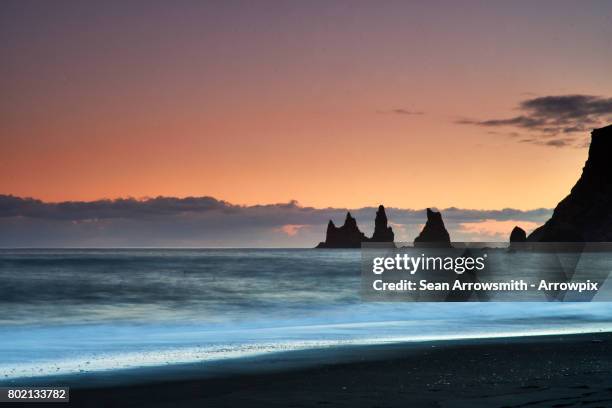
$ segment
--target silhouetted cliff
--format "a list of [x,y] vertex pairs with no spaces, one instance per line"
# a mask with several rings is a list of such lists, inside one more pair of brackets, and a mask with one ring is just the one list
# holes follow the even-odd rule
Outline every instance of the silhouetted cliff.
[[593,130],[588,157],[580,178],[567,196],[557,205],[551,218],[542,226],[538,228],[528,237],[528,241],[535,242],[603,242],[612,241],[612,125],[602,128]]
[[327,229],[325,241],[318,244],[316,248],[360,248],[362,243],[367,242],[393,242],[394,238],[394,234],[391,227],[388,227],[388,222],[384,207],[380,205],[376,214],[374,234],[372,238],[367,238],[358,228],[356,220],[351,215],[348,211],[344,224],[340,227],[336,227],[332,220],[329,221]]
[[414,240],[414,246],[437,246],[450,247],[450,236],[446,229],[440,212],[435,212],[428,208],[427,209],[427,221],[422,231]]

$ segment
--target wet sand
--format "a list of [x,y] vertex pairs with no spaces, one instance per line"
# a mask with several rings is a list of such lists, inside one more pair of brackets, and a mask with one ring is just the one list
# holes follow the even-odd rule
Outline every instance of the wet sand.
[[[105,373],[102,380],[92,374],[88,381],[75,383],[75,378],[62,380],[72,386],[70,404],[59,404],[55,406],[104,407],[381,407],[555,407],[612,407],[612,333],[541,336],[521,338],[447,341],[355,347],[346,347],[342,351],[321,350],[283,356],[279,355],[275,363],[263,363],[256,358],[244,360],[227,369],[211,369],[202,363],[156,370],[119,374]],[[123,382],[121,375],[126,379],[122,386],[110,385],[114,382]]]

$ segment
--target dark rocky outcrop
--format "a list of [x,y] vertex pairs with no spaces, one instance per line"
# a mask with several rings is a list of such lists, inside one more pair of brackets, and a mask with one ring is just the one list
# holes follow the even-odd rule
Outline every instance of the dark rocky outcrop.
[[357,225],[356,219],[348,211],[344,224],[340,227],[336,227],[332,220],[329,221],[327,229],[325,241],[318,244],[316,248],[360,248],[362,243],[369,242],[387,242],[392,243],[394,239],[394,234],[392,228],[388,226],[388,222],[384,207],[380,205],[376,214],[374,234],[372,238],[366,237],[364,233],[360,231]]
[[444,225],[441,214],[442,213],[433,211],[427,207],[427,221],[422,231],[414,240],[414,246],[427,246],[446,247],[450,247],[450,236]]
[[515,226],[512,231],[509,239],[510,243],[521,243],[526,242],[527,237],[526,236],[526,232],[521,228],[517,226]]
[[350,212],[347,212],[346,218],[344,224],[340,227],[336,227],[332,220],[329,221],[326,234],[326,241],[318,244],[317,248],[360,248],[362,241],[363,243],[366,239],[365,235],[359,229],[357,225],[356,219],[351,216]]
[[375,223],[375,227],[373,235],[369,242],[394,242],[394,233],[391,227],[388,226],[388,220],[385,211],[384,206],[380,205],[376,213]]
[[593,130],[588,157],[581,176],[568,195],[556,207],[551,218],[542,226],[533,231],[527,239],[531,242],[608,242],[612,240],[612,125],[602,128]]

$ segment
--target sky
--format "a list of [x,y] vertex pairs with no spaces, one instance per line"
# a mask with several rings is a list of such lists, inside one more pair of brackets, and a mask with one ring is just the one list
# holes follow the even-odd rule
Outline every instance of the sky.
[[553,208],[577,180],[586,157],[590,129],[612,122],[612,2],[603,1],[517,1],[509,2],[465,1],[257,1],[164,1],[52,2],[2,1],[0,13],[0,194],[34,198],[50,202],[157,197],[213,197],[233,205],[250,206],[297,202],[305,208],[370,208],[382,203],[393,209],[454,208],[491,210]]

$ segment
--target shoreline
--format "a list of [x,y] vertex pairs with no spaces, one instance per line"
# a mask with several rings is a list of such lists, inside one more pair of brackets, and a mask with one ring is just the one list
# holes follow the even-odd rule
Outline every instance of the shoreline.
[[158,367],[38,379],[39,384],[72,386],[70,406],[213,406],[377,406],[451,407],[506,406],[563,406],[594,401],[593,407],[612,405],[612,332],[488,338],[395,343],[276,353],[274,358],[260,356],[240,358],[234,361],[195,363]]
[[[455,336],[449,335],[402,338],[391,337],[385,338],[345,340],[316,340],[308,346],[308,341],[293,348],[289,347],[273,350],[269,348],[270,344],[259,345],[255,348],[263,351],[253,351],[231,356],[187,361],[144,363],[140,365],[84,370],[18,377],[10,377],[0,378],[0,386],[24,385],[41,386],[52,384],[76,384],[76,387],[85,388],[102,386],[109,387],[128,384],[132,385],[162,378],[210,378],[218,376],[237,375],[251,372],[244,368],[256,363],[259,371],[294,369],[307,369],[313,366],[335,362],[349,363],[353,361],[356,354],[376,359],[388,351],[398,349],[417,349],[439,344],[443,345],[470,344],[479,342],[550,337],[551,336],[576,336],[603,333],[612,333],[612,326],[600,326],[596,328],[589,328],[560,330],[556,329],[524,332],[500,332],[494,335],[471,335]],[[88,366],[89,362],[84,360],[83,366]]]

